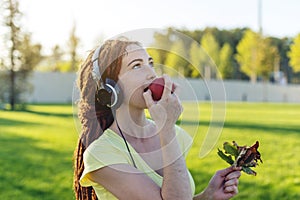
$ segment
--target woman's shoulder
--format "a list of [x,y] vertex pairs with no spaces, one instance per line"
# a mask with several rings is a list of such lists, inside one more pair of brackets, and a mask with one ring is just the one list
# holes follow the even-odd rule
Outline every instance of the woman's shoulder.
[[121,163],[129,163],[130,160],[129,160],[125,149],[123,144],[119,137],[113,131],[108,129],[97,139],[90,144],[85,151],[83,156],[84,162],[87,166],[94,166],[91,168],[98,168],[109,165]]
[[[112,148],[122,148],[123,146],[122,140],[120,140],[120,138],[115,132],[110,129],[106,129],[100,137],[95,140],[90,144],[86,150],[88,151],[93,150],[98,150]],[[102,148],[99,148],[100,147]]]

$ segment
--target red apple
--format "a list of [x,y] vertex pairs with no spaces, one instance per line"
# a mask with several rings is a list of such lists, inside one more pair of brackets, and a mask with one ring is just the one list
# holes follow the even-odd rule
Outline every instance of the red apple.
[[[151,90],[152,94],[152,96],[153,100],[158,101],[161,99],[163,92],[165,83],[163,77],[159,77],[159,78],[154,79],[152,83],[150,84],[148,88]],[[175,85],[173,83],[172,86],[172,90],[171,92],[173,93],[175,89]]]

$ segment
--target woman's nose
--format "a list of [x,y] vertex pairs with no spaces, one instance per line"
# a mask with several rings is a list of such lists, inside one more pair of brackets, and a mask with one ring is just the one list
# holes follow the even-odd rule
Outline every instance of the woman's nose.
[[151,80],[157,77],[156,73],[153,68],[149,68],[149,70],[147,78],[149,80]]

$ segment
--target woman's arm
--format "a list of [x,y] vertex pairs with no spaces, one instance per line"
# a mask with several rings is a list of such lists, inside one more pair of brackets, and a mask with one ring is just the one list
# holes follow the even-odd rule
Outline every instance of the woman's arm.
[[156,125],[160,139],[163,162],[163,171],[164,177],[162,186],[161,190],[161,194],[163,199],[192,199],[192,194],[190,182],[184,158],[179,146],[178,142],[176,138],[175,124],[183,110],[179,99],[176,94],[176,88],[173,94],[171,91],[172,85],[171,79],[165,75],[163,76],[165,84],[162,96],[158,102],[154,102],[151,96],[151,91],[149,90],[144,93],[144,98],[150,114]]
[[145,174],[137,169],[127,164],[116,164],[110,166],[104,167],[94,171],[89,174],[89,177],[92,181],[101,185],[119,199],[122,200],[132,199],[133,200],[139,199],[152,200],[162,200],[161,193],[161,188],[150,178]]
[[173,135],[173,139],[171,142],[169,138],[161,138],[162,149],[163,163],[164,164],[163,168],[163,172],[164,176],[161,192],[163,199],[191,199],[193,197],[189,178],[187,169],[184,158],[180,149],[177,141],[175,137],[175,127],[167,130],[161,130],[165,133],[168,133],[169,135]]

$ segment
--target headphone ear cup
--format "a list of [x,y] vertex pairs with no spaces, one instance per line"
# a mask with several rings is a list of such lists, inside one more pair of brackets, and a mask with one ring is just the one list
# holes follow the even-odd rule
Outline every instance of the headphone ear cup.
[[98,88],[95,94],[95,98],[96,102],[103,106],[106,106],[111,104],[111,94],[107,89],[103,88],[99,89]]
[[121,105],[122,101],[122,92],[119,86],[114,80],[107,78],[106,79],[105,83],[106,81],[105,88],[106,86],[108,91],[109,90],[111,94],[110,106],[112,109],[116,109]]
[[95,100],[101,105],[109,107],[113,109],[117,109],[121,104],[122,100],[122,93],[119,86],[118,85],[114,80],[107,78],[104,86],[103,87],[103,88],[97,90],[95,96]]

